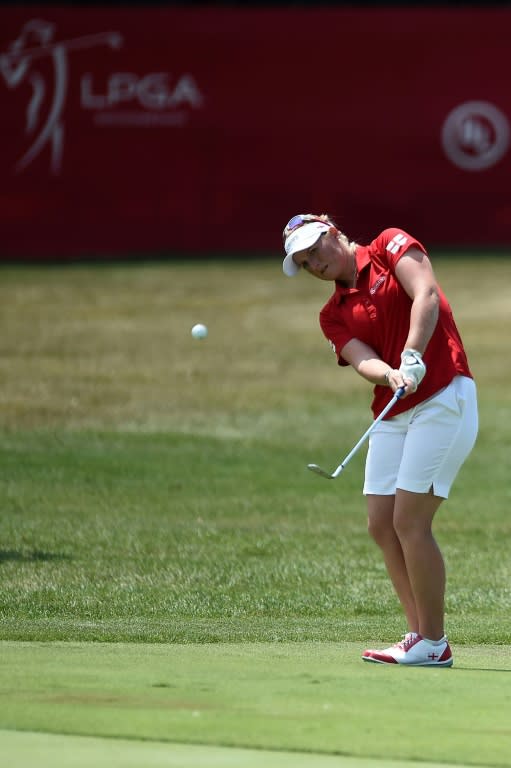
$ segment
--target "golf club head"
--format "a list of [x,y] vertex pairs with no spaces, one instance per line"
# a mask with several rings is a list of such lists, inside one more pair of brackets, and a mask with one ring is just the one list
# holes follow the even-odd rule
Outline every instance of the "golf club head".
[[307,467],[310,470],[323,477],[327,479],[334,479],[334,476],[324,470],[316,464],[308,464]]
[[378,423],[381,421],[398,400],[405,392],[405,387],[402,387],[397,390],[392,398],[381,412],[373,421],[369,427],[357,443],[343,461],[332,473],[328,473],[316,464],[307,464],[308,469],[327,479],[335,479],[340,475],[344,468],[365,442]]

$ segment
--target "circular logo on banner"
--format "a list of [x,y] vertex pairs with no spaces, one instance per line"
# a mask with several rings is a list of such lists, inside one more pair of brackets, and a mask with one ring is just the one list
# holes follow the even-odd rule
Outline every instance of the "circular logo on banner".
[[498,163],[507,151],[509,146],[510,130],[508,119],[499,109],[489,102],[481,101],[472,101],[463,103],[451,111],[445,120],[442,130],[442,142],[444,150],[449,159],[458,167],[468,171],[477,171],[484,170]]

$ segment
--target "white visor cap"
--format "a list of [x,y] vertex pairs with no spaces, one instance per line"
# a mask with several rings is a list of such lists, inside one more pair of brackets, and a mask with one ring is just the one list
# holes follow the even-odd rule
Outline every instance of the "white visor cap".
[[287,236],[284,245],[286,255],[283,261],[283,270],[284,274],[290,277],[294,276],[299,272],[300,268],[293,259],[293,254],[310,247],[318,240],[321,235],[329,230],[332,225],[328,223],[313,221],[304,224],[298,227]]

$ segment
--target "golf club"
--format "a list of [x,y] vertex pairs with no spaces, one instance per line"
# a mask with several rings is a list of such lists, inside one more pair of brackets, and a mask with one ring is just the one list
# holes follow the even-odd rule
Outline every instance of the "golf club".
[[338,477],[351,459],[357,452],[369,436],[375,427],[386,415],[396,403],[403,395],[405,391],[405,387],[400,387],[395,393],[393,397],[378,416],[374,420],[370,426],[350,452],[336,469],[331,474],[324,470],[316,464],[307,464],[308,469],[325,478],[330,479],[334,479]]

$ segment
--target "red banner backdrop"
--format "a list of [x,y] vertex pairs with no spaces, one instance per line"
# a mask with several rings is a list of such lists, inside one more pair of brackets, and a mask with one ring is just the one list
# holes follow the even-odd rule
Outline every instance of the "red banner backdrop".
[[385,226],[402,226],[429,244],[511,244],[511,184],[509,52],[511,9],[372,9],[114,8],[56,8],[39,6],[0,8],[0,252],[2,256],[71,257],[89,254],[254,250],[279,250],[281,227],[293,213],[310,211],[331,213],[351,237],[365,242]]

